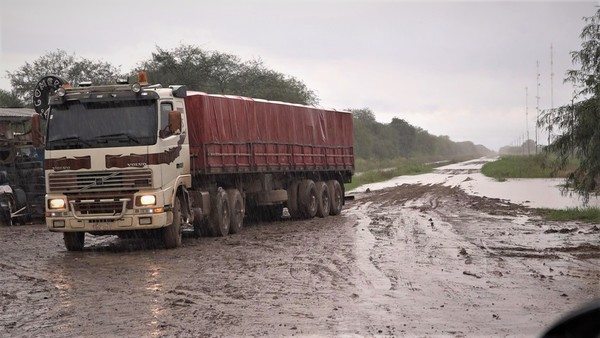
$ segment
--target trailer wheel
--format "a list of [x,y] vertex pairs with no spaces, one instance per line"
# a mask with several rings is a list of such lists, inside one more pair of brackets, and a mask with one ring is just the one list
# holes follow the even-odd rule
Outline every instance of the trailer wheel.
[[230,212],[229,203],[228,199],[227,194],[222,188],[219,188],[213,199],[213,206],[211,209],[211,224],[210,228],[212,236],[225,236],[229,233],[231,220],[230,217]]
[[64,232],[63,235],[64,242],[65,246],[68,251],[82,251],[85,243],[85,233],[83,232]]
[[340,183],[336,180],[328,180],[327,183],[330,199],[330,215],[340,215],[343,205],[343,201],[344,197]]
[[324,181],[319,181],[315,183],[316,193],[317,207],[317,211],[316,215],[321,218],[327,217],[330,213],[330,199],[327,185]]
[[244,207],[244,202],[241,194],[238,189],[228,189],[227,192],[228,200],[230,208],[230,223],[229,232],[232,234],[238,233],[241,229],[243,225],[243,220],[245,212]]
[[302,180],[299,187],[299,199],[298,197],[299,204],[299,208],[304,218],[312,218],[316,215],[317,211],[317,200],[315,184],[312,180]]
[[181,225],[183,221],[182,219],[181,204],[179,197],[175,197],[174,203],[172,211],[173,215],[173,220],[172,224],[166,227],[162,228],[162,236],[164,244],[167,249],[175,248],[181,246],[182,240],[182,232]]
[[299,210],[298,199],[298,193],[300,182],[298,181],[293,181],[290,185],[287,190],[288,194],[287,208],[291,218],[300,218],[301,215]]

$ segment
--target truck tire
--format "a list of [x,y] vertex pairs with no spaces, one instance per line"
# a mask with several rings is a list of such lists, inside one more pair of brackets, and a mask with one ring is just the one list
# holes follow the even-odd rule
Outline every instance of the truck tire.
[[215,237],[220,237],[224,236],[229,235],[231,218],[230,217],[230,209],[227,194],[222,188],[219,188],[216,194],[214,195],[211,210],[210,225],[211,235]]
[[13,189],[13,193],[15,198],[16,206],[17,210],[22,208],[26,206],[27,204],[27,199],[26,194],[24,190],[18,187]]
[[64,232],[63,235],[64,242],[65,246],[68,251],[82,251],[85,243],[85,233],[83,232]]
[[316,190],[315,183],[311,180],[302,180],[299,187],[298,202],[299,208],[301,213],[304,218],[312,218],[316,215],[317,211],[317,203]]
[[330,215],[340,215],[343,205],[343,200],[344,198],[342,189],[339,181],[335,180],[328,180],[327,183],[330,199]]
[[11,215],[16,209],[14,198],[13,194],[2,194],[0,197],[4,201],[2,201],[5,206],[0,209],[0,224],[4,226],[13,226],[13,221]]
[[300,182],[298,181],[293,181],[290,185],[287,190],[288,194],[287,208],[291,218],[300,218],[301,214],[299,210],[298,199],[298,193]]
[[241,229],[243,225],[243,220],[245,212],[243,199],[238,189],[228,189],[227,192],[228,199],[230,210],[230,223],[229,232],[232,234],[238,233]]
[[327,185],[324,181],[319,181],[315,183],[316,193],[317,207],[317,211],[316,215],[321,218],[327,217],[330,213],[330,199]]
[[171,225],[162,228],[162,238],[166,248],[168,249],[175,248],[181,246],[182,240],[182,231],[181,227],[182,221],[181,202],[179,197],[175,197],[172,213],[173,220]]
[[10,211],[3,210],[1,211],[0,212],[0,225],[5,226],[11,226],[13,225],[12,220],[10,213]]

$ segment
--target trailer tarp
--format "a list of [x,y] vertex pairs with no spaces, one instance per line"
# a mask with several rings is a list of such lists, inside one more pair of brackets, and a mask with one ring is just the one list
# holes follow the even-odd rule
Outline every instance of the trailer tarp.
[[194,160],[193,169],[208,173],[244,171],[294,170],[354,170],[353,149],[354,139],[353,135],[352,116],[349,112],[241,97],[189,92],[185,100],[189,130],[190,150]]

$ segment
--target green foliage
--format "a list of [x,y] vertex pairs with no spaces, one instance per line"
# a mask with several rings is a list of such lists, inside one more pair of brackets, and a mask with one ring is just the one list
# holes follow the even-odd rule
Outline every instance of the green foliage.
[[448,136],[435,136],[420,128],[412,126],[404,120],[394,117],[389,124],[383,124],[376,121],[374,113],[368,108],[361,109],[347,109],[353,113],[354,123],[355,149],[355,156],[362,159],[375,160],[423,157],[449,159],[456,156],[478,157],[493,154],[489,149],[479,145],[475,145],[471,142],[452,142]]
[[27,62],[21,67],[13,72],[6,72],[14,92],[18,99],[29,104],[32,100],[32,93],[37,82],[43,77],[49,75],[56,75],[61,77],[75,85],[80,82],[85,81],[91,81],[96,84],[114,83],[122,75],[119,75],[119,69],[106,62],[100,61],[95,61],[67,54],[68,53],[60,49],[53,52],[50,52],[38,58],[31,63]]
[[600,223],[600,208],[592,207],[585,208],[570,208],[561,210],[545,209],[540,209],[540,214],[541,212],[543,218],[550,221],[581,221],[591,223]]
[[242,61],[238,56],[216,51],[208,51],[192,45],[182,45],[174,49],[166,50],[158,47],[149,60],[140,63],[137,70],[146,70],[150,83],[160,83],[165,86],[173,84],[184,84],[191,90],[201,91],[212,93],[239,95],[270,100],[310,105],[318,104],[318,98],[314,92],[306,87],[303,82],[293,77],[268,69],[260,59],[248,61]]
[[18,97],[14,92],[9,92],[5,90],[1,89],[0,90],[0,107],[20,108],[24,106],[24,104]]
[[484,175],[495,178],[499,180],[504,180],[507,178],[546,178],[553,177],[553,170],[547,166],[546,156],[542,153],[537,155],[524,156],[510,155],[502,156],[500,159],[493,162],[486,163],[481,170]]
[[487,163],[482,167],[481,172],[488,177],[492,177],[500,181],[504,181],[508,178],[541,178],[564,177],[568,177],[570,173],[577,167],[577,163],[574,159],[569,160],[562,170],[558,171],[553,168],[552,163],[556,160],[556,156],[550,155],[546,153],[541,153],[536,155],[506,155],[495,161]]
[[549,152],[557,154],[557,160],[553,162],[554,171],[563,169],[568,165],[570,158],[578,159],[579,166],[567,177],[567,185],[587,201],[591,193],[597,193],[600,189],[599,183],[600,171],[600,31],[600,9],[593,16],[585,18],[586,24],[580,36],[582,40],[581,50],[571,52],[573,63],[580,65],[580,69],[568,71],[566,81],[572,83],[577,90],[571,103],[553,110],[546,110],[540,120],[539,125],[546,128],[550,133],[556,132],[558,135],[548,147]]

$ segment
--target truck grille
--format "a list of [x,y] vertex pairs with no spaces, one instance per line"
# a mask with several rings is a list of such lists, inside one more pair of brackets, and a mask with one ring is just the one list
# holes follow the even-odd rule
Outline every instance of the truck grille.
[[75,173],[53,173],[49,175],[49,193],[64,193],[68,195],[71,193],[82,194],[93,192],[129,191],[152,187],[152,172],[148,169],[131,169],[133,170],[111,171],[94,171]]
[[133,193],[123,192],[113,193],[109,196],[106,194],[79,194],[69,195],[69,200],[73,202],[74,209],[70,211],[76,212],[81,215],[100,214],[109,214],[113,215],[121,212],[123,204],[123,200],[127,201],[126,206],[127,209],[132,209],[133,205]]

